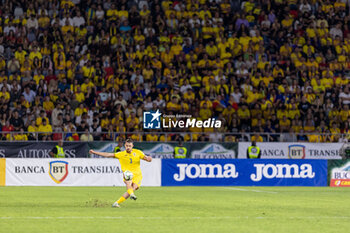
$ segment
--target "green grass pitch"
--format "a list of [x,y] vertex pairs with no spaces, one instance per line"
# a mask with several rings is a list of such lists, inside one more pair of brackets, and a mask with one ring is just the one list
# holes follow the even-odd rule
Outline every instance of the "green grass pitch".
[[350,232],[350,188],[312,187],[143,187],[135,193],[138,197],[138,201],[128,200],[123,203],[121,208],[111,208],[112,203],[126,190],[121,187],[0,187],[0,232],[75,232],[101,232],[105,233],[112,232],[179,232],[183,233],[192,232],[198,233],[207,232],[238,232],[251,233],[264,232],[268,233],[275,232],[299,233],[314,232]]

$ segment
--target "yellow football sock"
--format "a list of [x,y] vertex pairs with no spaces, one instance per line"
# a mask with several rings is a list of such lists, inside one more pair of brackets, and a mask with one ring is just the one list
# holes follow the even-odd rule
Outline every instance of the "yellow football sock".
[[133,189],[128,189],[127,191],[129,195],[133,194]]
[[125,201],[126,199],[122,196],[118,199],[117,203],[119,204]]

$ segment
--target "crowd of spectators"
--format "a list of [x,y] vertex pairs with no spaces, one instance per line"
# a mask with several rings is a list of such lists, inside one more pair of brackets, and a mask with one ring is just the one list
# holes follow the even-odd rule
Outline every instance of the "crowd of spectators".
[[[129,135],[135,140],[160,141],[178,139],[179,135],[140,134],[144,111],[160,109],[165,114],[189,114],[198,119],[216,118],[223,122],[221,129],[190,128],[191,136],[185,133],[181,134],[184,140],[213,140],[219,138],[213,134],[233,133],[224,138],[225,142],[240,140],[236,133],[257,132],[253,140],[267,140],[258,134],[271,133],[268,140],[288,140],[292,137],[306,141],[339,141],[338,133],[349,133],[350,114],[349,105],[350,50],[349,7],[347,0],[261,0],[187,0],[183,1],[159,0],[87,0],[37,1],[21,0],[3,0],[0,9],[0,122],[3,140],[34,140],[38,131],[40,140],[56,140],[65,132],[65,140],[116,140]],[[277,133],[284,133],[285,137],[279,137]],[[9,135],[12,130],[19,133]]]

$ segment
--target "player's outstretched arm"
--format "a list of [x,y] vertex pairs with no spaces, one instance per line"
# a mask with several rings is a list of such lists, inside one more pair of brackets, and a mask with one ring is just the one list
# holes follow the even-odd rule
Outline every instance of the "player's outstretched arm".
[[114,153],[100,152],[92,150],[89,151],[90,154],[94,154],[100,156],[111,158],[113,158],[115,156]]
[[148,162],[151,162],[152,161],[152,157],[151,156],[147,156],[145,155],[143,159],[144,160]]

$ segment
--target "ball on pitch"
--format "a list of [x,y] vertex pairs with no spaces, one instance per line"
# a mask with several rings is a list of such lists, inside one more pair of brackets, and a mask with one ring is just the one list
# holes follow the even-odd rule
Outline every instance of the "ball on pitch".
[[131,180],[133,177],[133,173],[130,171],[126,170],[123,174],[124,175],[124,179],[127,180]]

